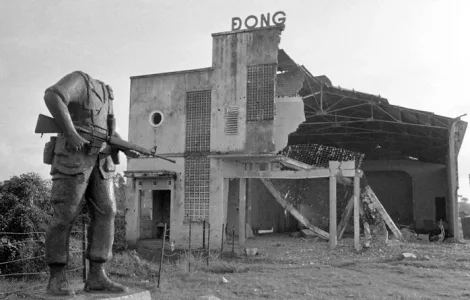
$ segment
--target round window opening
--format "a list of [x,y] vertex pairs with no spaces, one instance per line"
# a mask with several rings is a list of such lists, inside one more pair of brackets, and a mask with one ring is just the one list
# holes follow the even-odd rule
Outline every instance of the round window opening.
[[149,119],[150,123],[153,127],[157,127],[161,125],[164,119],[163,113],[160,111],[155,111],[150,114],[150,118]]

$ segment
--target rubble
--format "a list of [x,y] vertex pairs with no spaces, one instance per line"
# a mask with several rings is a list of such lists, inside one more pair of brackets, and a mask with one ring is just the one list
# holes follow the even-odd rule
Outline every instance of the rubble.
[[417,258],[417,256],[415,254],[411,253],[402,253],[402,259],[412,260],[416,260]]

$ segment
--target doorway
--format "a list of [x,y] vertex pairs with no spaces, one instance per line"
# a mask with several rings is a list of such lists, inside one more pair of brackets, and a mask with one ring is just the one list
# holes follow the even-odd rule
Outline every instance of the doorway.
[[167,237],[169,237],[171,208],[171,190],[141,190],[140,201],[140,240],[151,239],[163,239],[164,224],[167,223]]
[[168,231],[166,236],[169,236],[170,222],[170,215],[171,207],[170,209],[171,201],[171,190],[153,190],[152,193],[153,205],[153,209],[154,229],[152,233],[152,238],[160,239],[163,238],[164,229],[164,225],[166,222]]

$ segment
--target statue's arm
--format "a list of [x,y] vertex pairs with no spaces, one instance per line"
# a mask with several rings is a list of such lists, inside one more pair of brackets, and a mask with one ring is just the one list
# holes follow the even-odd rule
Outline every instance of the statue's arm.
[[[73,73],[66,76],[54,86],[46,90],[44,97],[45,104],[57,123],[61,128],[67,140],[68,147],[72,149],[79,150],[87,143],[90,143],[81,137],[77,132],[73,124],[67,105],[69,102],[74,101],[73,97],[80,97],[79,92],[77,89],[77,82],[78,78]],[[66,86],[70,84],[70,87]]]

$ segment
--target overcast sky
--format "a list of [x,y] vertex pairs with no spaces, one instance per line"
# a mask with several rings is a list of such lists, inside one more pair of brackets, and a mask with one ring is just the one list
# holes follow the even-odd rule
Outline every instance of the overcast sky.
[[[115,109],[118,120],[118,131],[127,138],[130,85],[129,76],[206,67],[211,65],[211,33],[231,30],[231,17],[242,17],[283,10],[287,13],[286,30],[282,33],[280,46],[298,63],[305,65],[314,75],[327,75],[336,85],[386,97],[392,104],[423,110],[450,117],[470,112],[470,97],[465,88],[469,86],[470,53],[470,1],[463,0],[317,1],[203,1],[158,1],[142,0],[122,1],[100,0],[61,1],[1,0],[0,5],[0,172],[0,181],[32,170],[48,177],[49,167],[42,163],[43,146],[50,136],[40,137],[33,132],[38,113],[49,114],[43,100],[44,90],[66,74],[75,70],[82,70],[112,86],[115,94]],[[464,142],[459,156],[460,194],[470,196],[468,175],[470,171],[470,132]],[[124,163],[118,170],[125,170],[125,158]]]

